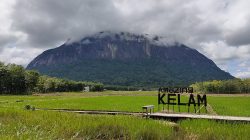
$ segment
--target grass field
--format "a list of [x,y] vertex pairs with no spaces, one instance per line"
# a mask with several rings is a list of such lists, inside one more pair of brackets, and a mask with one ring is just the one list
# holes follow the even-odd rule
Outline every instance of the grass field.
[[[183,120],[174,125],[169,124],[167,121],[159,121],[137,117],[125,116],[86,115],[45,111],[30,111],[24,110],[24,105],[31,105],[37,108],[61,108],[74,109],[97,110],[129,111],[136,112],[141,111],[141,106],[152,104],[157,107],[157,92],[122,92],[107,91],[100,93],[62,93],[27,96],[0,96],[0,139],[85,139],[250,139],[250,124],[218,122],[205,120]],[[208,96],[208,102],[215,112],[220,115],[250,116],[250,96],[229,96],[224,95],[220,96]],[[182,100],[186,101],[188,97],[183,97]],[[181,110],[186,111],[186,107],[182,107]]]
[[246,116],[250,117],[250,96],[242,96],[238,97],[230,96],[229,97],[225,96],[211,96],[213,97],[208,97],[208,101],[211,105],[216,113],[220,115],[225,115],[242,116]]
[[[51,94],[32,96],[0,96],[0,107],[5,108],[13,108],[22,109],[26,105],[31,105],[37,108],[57,108],[87,110],[100,110],[123,111],[140,112],[142,106],[151,104],[155,106],[158,111],[157,98],[157,92],[123,92],[105,91],[107,92],[99,93],[61,93],[55,95]],[[208,96],[208,102],[212,107],[215,112],[219,115],[249,116],[250,116],[250,96],[229,96],[223,95],[225,96]],[[185,106],[180,108],[182,112],[187,112],[187,107]],[[182,102],[187,102],[188,98],[187,96],[182,97]],[[178,111],[177,107],[175,107],[174,111]],[[162,109],[162,106],[159,107]],[[172,109],[172,106],[169,107]]]

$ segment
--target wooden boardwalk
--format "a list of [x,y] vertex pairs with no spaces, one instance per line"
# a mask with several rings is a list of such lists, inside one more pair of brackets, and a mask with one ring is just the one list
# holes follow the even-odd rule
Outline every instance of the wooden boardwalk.
[[50,109],[38,108],[35,110],[45,110],[54,111],[65,112],[69,112],[83,114],[92,114],[107,115],[128,115],[143,116],[145,115],[145,113],[137,112],[131,112],[121,111],[117,111],[101,110],[80,110],[64,109]]
[[211,115],[206,115],[190,114],[176,114],[160,113],[154,113],[146,115],[150,118],[159,119],[167,119],[175,121],[183,119],[206,119],[210,120],[227,121],[235,121],[246,122],[250,122],[250,117],[243,117],[231,116],[227,116]]
[[69,112],[83,114],[90,114],[109,115],[127,115],[140,116],[155,119],[164,119],[172,121],[176,121],[184,119],[204,119],[220,121],[224,121],[241,122],[245,122],[250,123],[250,117],[246,117],[228,116],[210,115],[189,114],[181,113],[182,114],[166,113],[158,113],[160,112],[148,114],[139,112],[132,112],[118,111],[92,110],[80,110],[62,109],[46,109],[38,108],[35,110],[45,110],[54,111],[65,112]]

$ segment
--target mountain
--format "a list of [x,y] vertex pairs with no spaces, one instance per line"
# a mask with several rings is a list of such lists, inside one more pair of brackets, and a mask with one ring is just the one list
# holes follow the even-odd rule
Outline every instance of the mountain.
[[188,47],[183,44],[173,41],[163,37],[147,35],[148,34],[141,35],[124,32],[115,33],[109,32],[101,32],[91,35],[77,41],[68,41],[59,47],[45,51],[34,59],[27,67],[27,69],[33,69],[45,74],[52,76],[77,80],[97,81],[109,85],[115,85],[139,87],[151,87],[184,85],[188,85],[197,81],[216,80],[232,79],[234,77],[218,68],[214,62],[203,55],[196,50]]

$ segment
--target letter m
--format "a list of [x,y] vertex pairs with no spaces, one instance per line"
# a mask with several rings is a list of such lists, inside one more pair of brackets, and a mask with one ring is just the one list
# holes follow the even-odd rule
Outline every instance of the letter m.
[[204,95],[201,97],[202,96],[198,94],[197,97],[198,102],[198,106],[200,106],[200,104],[204,104],[204,106],[207,106],[207,100],[206,95]]

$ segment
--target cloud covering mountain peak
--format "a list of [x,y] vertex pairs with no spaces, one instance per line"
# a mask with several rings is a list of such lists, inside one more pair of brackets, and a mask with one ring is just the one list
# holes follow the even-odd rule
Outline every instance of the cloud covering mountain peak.
[[[207,1],[201,0],[192,0],[188,1],[178,0],[144,0],[143,2],[140,0],[107,0],[103,1],[97,0],[73,0],[75,1],[59,0],[3,0],[0,4],[1,9],[0,16],[1,22],[0,31],[0,57],[2,61],[9,62],[16,62],[20,64],[25,65],[29,62],[31,58],[37,55],[38,53],[63,43],[69,38],[73,40],[79,38],[102,31],[110,31],[114,32],[123,31],[140,34],[153,34],[176,40],[194,48],[205,54],[216,62],[219,66],[236,75],[238,70],[247,71],[249,64],[243,69],[236,66],[244,62],[250,62],[250,57],[241,56],[237,57],[229,51],[223,52],[229,59],[222,59],[218,56],[212,57],[223,49],[229,50],[236,49],[239,53],[244,45],[248,52],[250,49],[250,38],[249,40],[250,21],[249,0],[220,0],[222,1],[212,0]],[[27,55],[23,55],[19,52],[31,52]],[[218,46],[218,44],[223,44],[226,46]],[[218,49],[214,49],[215,44]]]

